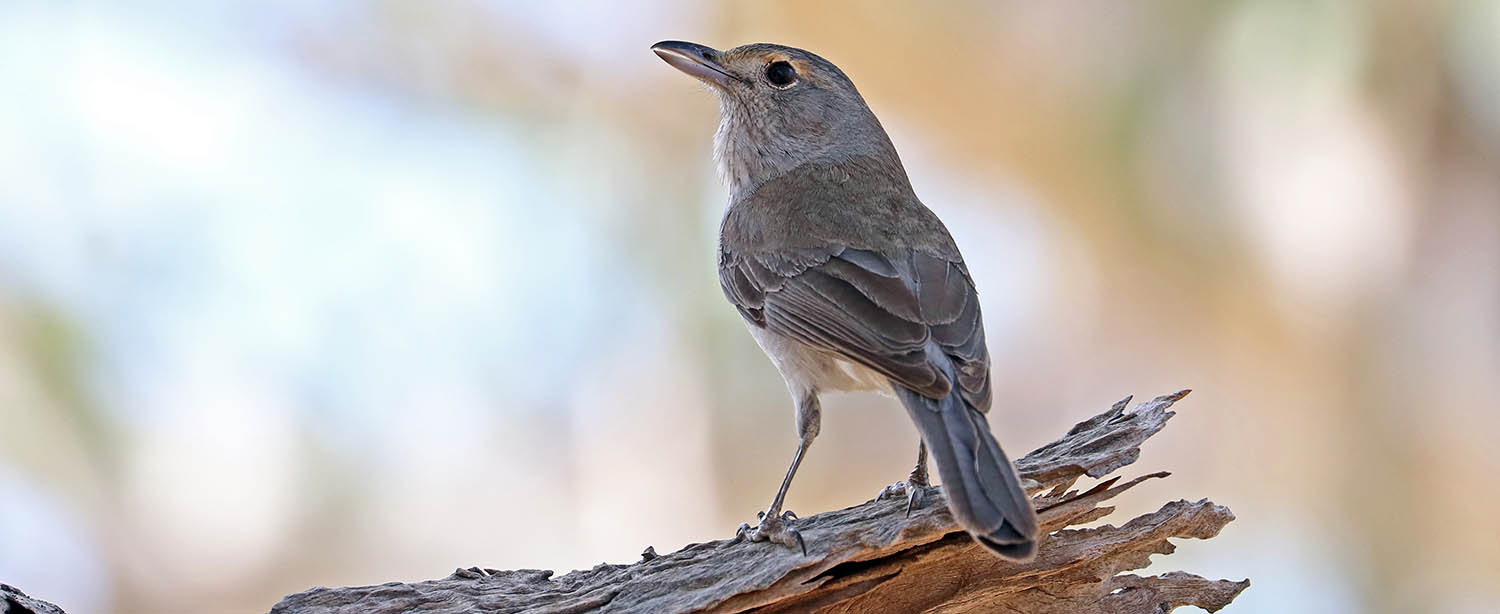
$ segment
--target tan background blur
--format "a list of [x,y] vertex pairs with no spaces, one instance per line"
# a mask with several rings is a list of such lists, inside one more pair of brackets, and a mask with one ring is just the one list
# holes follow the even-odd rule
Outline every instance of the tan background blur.
[[[305,587],[439,578],[459,566],[581,568],[730,535],[770,497],[794,445],[791,411],[779,379],[718,293],[712,247],[724,197],[709,160],[715,101],[647,50],[661,38],[722,46],[765,40],[809,48],[843,67],[891,132],[921,198],[946,220],[966,254],[984,297],[996,382],[995,431],[1012,452],[1030,450],[1123,396],[1196,389],[1130,472],[1174,471],[1123,498],[1119,520],[1171,499],[1211,497],[1240,516],[1213,542],[1186,542],[1158,567],[1255,582],[1232,609],[1241,612],[1493,612],[1500,597],[1500,538],[1496,538],[1500,357],[1500,2],[965,2],[918,9],[916,3],[526,3],[272,0],[268,2],[6,2],[0,13],[0,579],[75,612],[256,612]],[[890,399],[836,397],[788,502],[803,515],[859,503],[906,473],[917,435]]]

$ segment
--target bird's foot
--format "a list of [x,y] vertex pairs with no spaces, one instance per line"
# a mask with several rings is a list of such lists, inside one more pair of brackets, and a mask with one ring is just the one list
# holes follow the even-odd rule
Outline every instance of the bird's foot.
[[806,557],[807,551],[805,542],[800,532],[790,526],[790,522],[798,517],[790,511],[786,511],[779,514],[768,515],[764,512],[758,512],[759,522],[758,526],[752,528],[748,523],[742,523],[737,530],[735,541],[747,540],[753,542],[770,541],[788,547],[798,548]]
[[914,509],[922,508],[927,492],[931,487],[926,472],[914,470],[905,481],[895,483],[885,488],[877,495],[877,499],[894,499],[904,497],[908,500],[905,513],[908,518]]

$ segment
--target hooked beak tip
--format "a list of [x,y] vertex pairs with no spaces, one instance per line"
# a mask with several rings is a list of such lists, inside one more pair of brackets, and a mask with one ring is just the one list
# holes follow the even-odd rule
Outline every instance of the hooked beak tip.
[[675,68],[689,75],[722,88],[728,88],[730,83],[741,79],[731,74],[715,60],[722,55],[715,49],[694,43],[679,41],[663,41],[651,46],[651,50],[663,60]]

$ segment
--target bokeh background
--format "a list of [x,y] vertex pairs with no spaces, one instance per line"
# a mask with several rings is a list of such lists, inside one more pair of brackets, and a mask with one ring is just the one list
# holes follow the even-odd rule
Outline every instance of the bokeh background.
[[[795,444],[790,406],[777,376],[718,292],[713,251],[724,196],[709,159],[715,100],[647,50],[658,39],[687,39],[719,47],[764,40],[810,48],[846,69],[892,134],[921,197],[950,224],[984,295],[997,395],[992,423],[1010,451],[1030,450],[1122,397],[1196,389],[1130,472],[1175,471],[1126,495],[1116,522],[1175,498],[1211,497],[1240,516],[1213,542],[1189,541],[1155,567],[1255,582],[1232,609],[1243,612],[1491,612],[1500,598],[1500,450],[1500,2],[1372,1],[817,3],[353,1],[0,2],[0,579],[76,613],[258,612],[304,587],[440,578],[457,566],[583,568],[726,536],[768,502]],[[906,474],[917,437],[900,408],[881,396],[843,396],[826,403],[823,432],[790,494],[789,507],[804,514],[857,504]]]

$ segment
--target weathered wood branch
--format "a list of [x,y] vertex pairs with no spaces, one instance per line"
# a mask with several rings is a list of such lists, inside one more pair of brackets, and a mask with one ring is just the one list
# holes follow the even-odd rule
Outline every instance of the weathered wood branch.
[[63,610],[53,604],[37,599],[28,596],[15,587],[5,584],[0,584],[0,614],[64,614]]
[[431,613],[731,612],[816,612],[833,614],[904,612],[1159,613],[1190,604],[1214,611],[1226,605],[1250,583],[1206,579],[1179,571],[1146,578],[1121,572],[1146,567],[1151,555],[1173,553],[1171,538],[1212,538],[1234,517],[1227,508],[1208,502],[1175,501],[1119,526],[1068,529],[1103,518],[1115,509],[1101,504],[1144,480],[1169,475],[1157,472],[1122,482],[1115,476],[1081,492],[1072,488],[1081,477],[1101,478],[1138,459],[1140,444],[1163,428],[1173,413],[1167,409],[1188,393],[1184,391],[1127,408],[1128,398],[1017,462],[1021,477],[1038,482],[1032,492],[1046,537],[1035,561],[1013,564],[991,557],[954,524],[939,493],[927,498],[924,506],[905,517],[903,500],[878,500],[801,519],[796,523],[808,543],[808,555],[773,544],[722,540],[692,545],[663,556],[648,547],[639,562],[627,565],[604,564],[554,578],[550,570],[460,569],[445,579],[349,588],[316,588],[287,597],[273,608],[273,614],[388,613],[415,611]]

